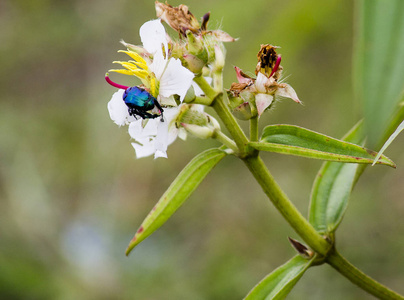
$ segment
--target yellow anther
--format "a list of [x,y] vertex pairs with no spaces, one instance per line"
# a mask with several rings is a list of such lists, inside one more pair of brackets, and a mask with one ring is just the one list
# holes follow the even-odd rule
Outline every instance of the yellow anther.
[[145,60],[138,54],[135,52],[131,51],[119,50],[118,52],[126,53],[128,55],[136,61],[144,64],[147,64]]
[[128,70],[120,69],[112,69],[108,71],[110,72],[114,72],[126,75],[134,75],[132,71]]
[[148,70],[148,68],[147,64],[142,63],[130,60],[129,62],[134,64],[140,68],[146,70]]
[[139,70],[135,70],[133,71],[133,75],[134,75],[141,79],[144,78],[146,78],[147,77],[149,73],[147,71],[138,69]]

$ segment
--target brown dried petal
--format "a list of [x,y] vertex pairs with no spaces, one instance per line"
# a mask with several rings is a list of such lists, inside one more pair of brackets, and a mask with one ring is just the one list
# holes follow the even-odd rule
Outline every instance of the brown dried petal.
[[238,97],[241,92],[247,87],[250,85],[246,83],[232,83],[231,87],[230,88],[230,92],[234,95],[232,96]]
[[200,29],[200,26],[198,21],[195,17],[189,10],[187,6],[182,4],[177,7],[174,7],[166,3],[164,4],[157,1],[155,3],[156,13],[157,17],[161,19],[166,22],[169,26],[184,36],[186,31],[189,30],[194,33],[198,33]]

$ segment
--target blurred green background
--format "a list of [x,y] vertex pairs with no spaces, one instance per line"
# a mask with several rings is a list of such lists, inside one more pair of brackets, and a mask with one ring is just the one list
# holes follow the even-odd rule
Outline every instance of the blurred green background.
[[[155,17],[154,1],[117,0],[111,1],[1,0],[0,5],[0,197],[0,299],[241,299],[261,278],[295,254],[287,240],[288,236],[299,239],[272,206],[242,163],[231,156],[219,164],[173,218],[125,258],[124,250],[145,216],[186,163],[200,151],[218,145],[214,142],[189,138],[186,142],[178,141],[168,148],[169,160],[136,159],[125,128],[119,128],[110,120],[106,105],[115,90],[104,82],[104,73],[113,66],[111,62],[123,57],[115,51],[122,49],[119,39],[140,45],[138,30],[143,23]],[[351,78],[354,6],[351,0],[201,1],[190,0],[185,3],[198,18],[211,11],[210,28],[220,27],[240,40],[232,44],[226,44],[228,52],[225,74],[225,87],[235,80],[234,65],[253,73],[260,44],[270,43],[281,47],[285,75],[290,75],[288,81],[296,90],[304,106],[285,100],[261,119],[261,126],[273,123],[295,124],[339,138],[360,119],[359,106],[353,96]],[[341,253],[364,271],[391,288],[404,294],[403,223],[404,204],[402,135],[385,153],[399,165],[396,170],[379,166],[368,168],[356,187],[347,213],[337,234],[337,243]],[[322,162],[273,154],[262,154],[265,161],[286,192],[303,214],[307,215],[311,184]],[[373,299],[325,264],[309,270],[291,293],[288,299]]]

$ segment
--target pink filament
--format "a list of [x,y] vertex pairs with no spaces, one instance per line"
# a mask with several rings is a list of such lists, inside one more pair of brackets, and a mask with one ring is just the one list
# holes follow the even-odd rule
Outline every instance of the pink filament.
[[121,85],[114,82],[109,78],[108,73],[105,75],[105,79],[110,85],[120,89],[124,89],[125,90],[129,88],[128,86]]
[[281,55],[278,55],[277,58],[275,65],[269,77],[270,78],[278,69],[281,62]]

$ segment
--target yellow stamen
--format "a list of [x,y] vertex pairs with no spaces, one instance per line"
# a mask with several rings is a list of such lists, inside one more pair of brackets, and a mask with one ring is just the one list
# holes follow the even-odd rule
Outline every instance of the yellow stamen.
[[138,54],[132,51],[119,50],[118,52],[126,53],[128,55],[136,61],[144,64],[147,64],[145,60]]
[[145,70],[148,70],[148,68],[147,64],[142,63],[130,60],[129,62],[134,64],[138,67]]
[[119,69],[112,69],[107,72],[114,72],[126,75],[134,75],[134,73],[133,72],[129,70]]
[[149,73],[147,71],[141,70],[138,69],[138,70],[133,71],[133,75],[137,76],[139,78],[145,78],[147,77]]
[[112,62],[115,63],[122,65],[125,68],[130,70],[133,71],[139,70],[139,68],[135,65],[131,63],[127,62],[117,61]]

